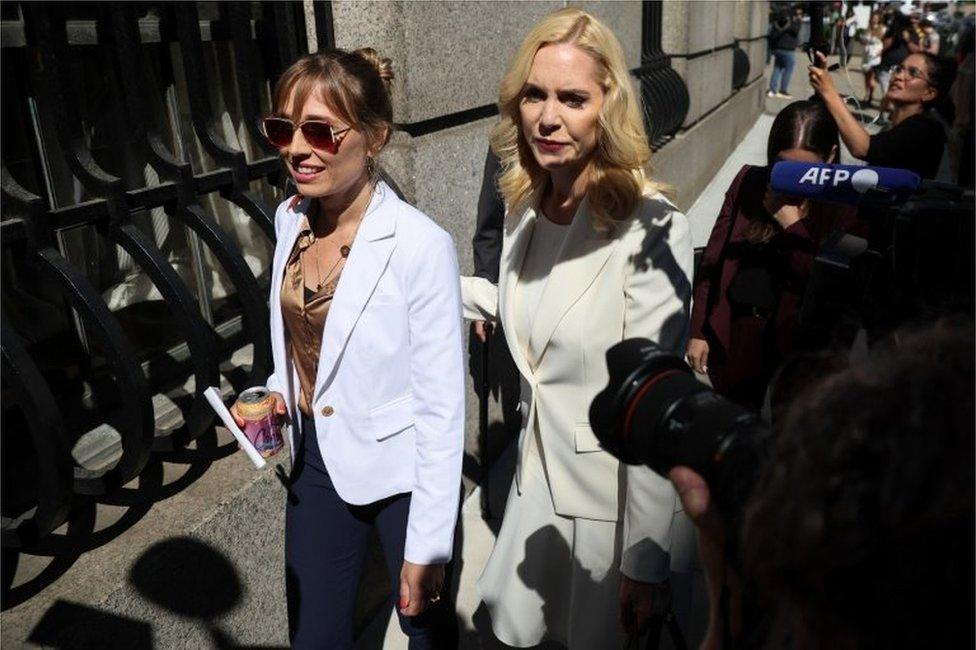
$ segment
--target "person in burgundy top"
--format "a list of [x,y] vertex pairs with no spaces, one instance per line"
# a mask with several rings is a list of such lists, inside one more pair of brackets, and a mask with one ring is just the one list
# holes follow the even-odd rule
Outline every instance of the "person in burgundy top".
[[707,374],[716,391],[746,407],[758,410],[764,399],[767,383],[783,360],[799,346],[798,316],[801,300],[817,249],[823,238],[837,227],[847,211],[830,205],[778,195],[767,188],[772,164],[785,160],[819,163],[838,162],[839,138],[836,124],[821,102],[797,101],[787,106],[776,116],[767,142],[768,167],[744,166],[732,183],[711,234],[695,280],[690,339],[687,348],[687,360],[696,372]]

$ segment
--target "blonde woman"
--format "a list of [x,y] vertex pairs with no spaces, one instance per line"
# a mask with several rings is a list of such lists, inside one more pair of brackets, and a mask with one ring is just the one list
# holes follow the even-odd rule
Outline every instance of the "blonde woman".
[[514,647],[528,647],[550,638],[574,648],[620,648],[626,636],[666,602],[670,559],[679,504],[671,484],[644,467],[626,467],[601,448],[588,423],[589,402],[607,381],[605,350],[625,337],[649,337],[676,354],[682,352],[688,331],[692,251],[687,220],[642,172],[650,157],[637,94],[630,79],[620,44],[607,27],[582,10],[566,8],[548,16],[532,29],[511,61],[502,82],[499,102],[501,117],[490,142],[501,163],[499,186],[507,207],[498,285],[483,278],[462,278],[462,296],[467,319],[501,321],[521,377],[521,427],[516,474],[497,541],[478,584],[497,638]]

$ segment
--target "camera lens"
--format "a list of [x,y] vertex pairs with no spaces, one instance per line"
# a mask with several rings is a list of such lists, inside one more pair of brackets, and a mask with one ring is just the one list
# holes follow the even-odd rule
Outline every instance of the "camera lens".
[[734,516],[749,493],[761,467],[767,433],[757,415],[723,398],[697,380],[682,360],[663,351],[648,339],[627,339],[607,350],[609,378],[607,387],[593,399],[590,410],[591,427],[605,448],[623,461],[632,464],[645,464],[663,477],[676,465],[688,466],[703,476],[712,490],[714,500],[721,511]]

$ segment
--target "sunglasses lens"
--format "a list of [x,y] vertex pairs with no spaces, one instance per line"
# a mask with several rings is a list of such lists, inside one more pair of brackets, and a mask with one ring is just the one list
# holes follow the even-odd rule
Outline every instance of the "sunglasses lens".
[[335,143],[331,125],[324,122],[307,122],[302,125],[302,132],[304,137],[312,147],[330,150],[334,147]]
[[269,141],[274,145],[278,147],[284,147],[289,145],[292,139],[294,128],[290,121],[276,118],[269,118],[264,120],[264,127],[265,133]]

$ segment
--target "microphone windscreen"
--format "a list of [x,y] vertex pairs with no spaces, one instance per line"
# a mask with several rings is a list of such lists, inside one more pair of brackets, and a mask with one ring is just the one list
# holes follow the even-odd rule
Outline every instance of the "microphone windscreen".
[[885,193],[893,200],[904,200],[919,187],[921,180],[918,175],[907,170],[893,168],[830,164],[820,164],[789,161],[775,163],[771,174],[770,187],[775,192],[789,196],[849,205],[857,204],[865,192],[873,189]]

